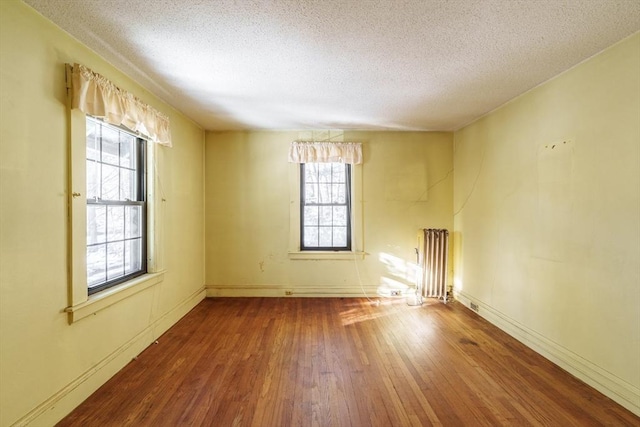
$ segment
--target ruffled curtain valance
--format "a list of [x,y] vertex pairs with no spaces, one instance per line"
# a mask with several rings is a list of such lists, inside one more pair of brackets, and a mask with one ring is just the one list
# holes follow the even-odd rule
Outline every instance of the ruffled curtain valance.
[[362,150],[361,143],[347,142],[301,142],[295,141],[290,144],[288,159],[290,163],[328,163],[335,162],[353,164],[358,164],[362,163]]
[[109,80],[85,66],[78,64],[73,64],[71,72],[72,108],[78,108],[86,114],[104,119],[108,123],[124,126],[147,137],[152,141],[165,146],[172,146],[169,118],[152,107],[146,104],[129,92],[119,88]]

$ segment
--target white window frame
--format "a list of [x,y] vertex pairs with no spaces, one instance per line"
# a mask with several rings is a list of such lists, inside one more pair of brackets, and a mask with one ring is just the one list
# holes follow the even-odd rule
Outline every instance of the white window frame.
[[86,116],[82,111],[68,107],[69,142],[68,140],[69,179],[68,186],[69,208],[69,243],[68,252],[69,266],[68,307],[64,310],[68,313],[69,323],[73,323],[94,313],[161,282],[164,278],[162,243],[163,238],[162,221],[162,207],[164,200],[159,201],[155,190],[158,186],[158,145],[150,142],[146,144],[147,216],[147,273],[88,296],[86,254],[87,240],[86,229]]
[[365,254],[364,250],[363,227],[362,186],[362,164],[351,165],[351,251],[326,251],[300,250],[300,192],[301,180],[299,163],[289,163],[290,222],[288,259],[297,260],[344,260],[363,259]]

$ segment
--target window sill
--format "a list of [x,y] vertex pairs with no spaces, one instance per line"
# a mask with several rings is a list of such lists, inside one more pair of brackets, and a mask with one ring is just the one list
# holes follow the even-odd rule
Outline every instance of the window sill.
[[88,300],[74,306],[68,307],[64,311],[68,313],[69,319],[69,323],[71,324],[96,313],[101,310],[119,302],[131,296],[163,281],[164,277],[164,272],[146,274],[121,284],[89,296]]
[[365,252],[341,251],[293,251],[288,253],[289,259],[294,260],[352,260],[363,259],[366,254]]

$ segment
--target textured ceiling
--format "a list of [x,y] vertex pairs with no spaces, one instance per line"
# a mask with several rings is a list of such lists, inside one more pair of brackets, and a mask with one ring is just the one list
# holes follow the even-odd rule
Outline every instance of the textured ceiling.
[[640,0],[265,0],[25,0],[31,6],[136,80],[208,130],[253,129],[327,129],[455,130],[640,29]]

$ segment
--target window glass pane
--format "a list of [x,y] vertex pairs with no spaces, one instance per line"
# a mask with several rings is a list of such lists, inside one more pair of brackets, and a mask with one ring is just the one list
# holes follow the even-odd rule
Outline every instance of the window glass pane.
[[119,139],[119,131],[111,127],[106,126],[102,125],[101,128],[101,137],[102,162],[111,164],[115,165],[119,165],[119,146],[120,148]]
[[344,183],[346,179],[346,175],[345,172],[346,168],[344,164],[338,163],[333,163],[332,172],[332,181],[335,183]]
[[106,253],[106,249],[105,245],[99,245],[95,246],[87,246],[87,274],[88,286],[91,287],[106,281],[106,265],[105,261]]
[[102,166],[102,193],[101,198],[104,200],[119,200],[119,169],[120,168],[104,164]]
[[332,198],[331,202],[334,203],[338,203],[342,204],[346,203],[345,184],[334,184],[330,187],[332,187]]
[[347,228],[345,227],[333,227],[333,246],[338,247],[345,247],[347,244]]
[[319,182],[324,182],[326,183],[331,182],[332,172],[332,163],[319,163],[317,164],[318,168],[318,176]]
[[100,156],[99,149],[100,151],[99,140],[99,132],[100,128],[98,124],[92,120],[87,119],[86,124],[86,155],[87,159],[100,160]]
[[304,221],[303,225],[306,226],[318,225],[319,217],[319,207],[315,206],[305,206],[304,209],[304,216],[303,221]]
[[141,239],[134,239],[132,240],[128,240],[125,244],[126,249],[125,251],[126,255],[125,260],[125,274],[130,274],[136,272],[142,268],[142,244]]
[[102,205],[91,205],[87,205],[87,244],[90,245],[97,243],[104,243],[106,240],[106,206]]
[[316,227],[304,227],[303,231],[304,233],[304,246],[309,247],[317,247],[318,245],[318,228]]
[[120,166],[132,169],[135,169],[137,164],[136,161],[136,144],[137,138],[125,132],[120,132]]
[[329,184],[324,183],[319,185],[319,198],[318,202],[323,204],[330,203],[331,201],[331,185]]
[[125,206],[125,238],[133,238],[142,236],[142,226],[141,222],[142,214],[142,206]]
[[346,226],[347,224],[347,207],[345,206],[333,206],[333,218],[332,216],[333,222],[331,223],[335,226]]
[[100,197],[100,173],[101,169],[100,164],[93,160],[87,160],[86,164],[87,180],[87,199],[95,199]]
[[308,163],[304,165],[305,177],[304,176],[305,182],[318,182],[318,164],[316,163]]
[[120,241],[122,242],[107,243],[107,280],[111,280],[124,275],[124,242]]
[[305,187],[305,204],[315,204],[319,202],[318,193],[318,184],[306,184]]
[[333,207],[331,206],[322,206],[320,207],[320,211],[319,224],[322,225],[327,226],[331,226],[333,222],[332,217],[333,211]]
[[125,206],[107,206],[107,238],[109,242],[116,240],[123,240],[124,238],[125,219],[124,214]]
[[135,172],[127,169],[120,169],[120,196],[119,200],[137,200]]
[[320,227],[319,230],[319,246],[322,247],[329,247],[333,246],[332,241],[332,228],[330,227]]

